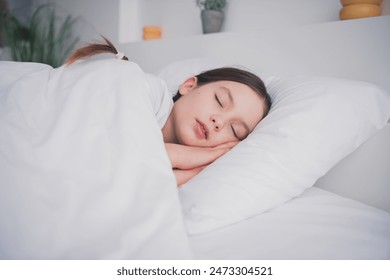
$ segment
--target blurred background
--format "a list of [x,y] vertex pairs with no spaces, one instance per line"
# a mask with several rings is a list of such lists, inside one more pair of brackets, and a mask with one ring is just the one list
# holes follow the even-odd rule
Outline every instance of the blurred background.
[[[60,0],[0,0],[2,29],[0,45],[1,51],[0,55],[1,59],[10,59],[10,50],[4,50],[5,41],[4,37],[7,30],[14,34],[19,31],[25,34],[34,32],[22,27],[31,24],[31,18],[35,16],[36,21],[34,27],[40,29],[33,34],[45,32],[50,35],[42,35],[43,40],[54,41],[47,47],[37,43],[36,49],[47,48],[46,52],[51,52],[52,57],[54,51],[65,54],[67,50],[79,46],[85,42],[98,40],[100,35],[106,36],[115,44],[137,42],[142,40],[142,27],[151,25],[160,27],[162,31],[161,39],[166,39],[184,36],[202,35],[202,27],[199,8],[194,0]],[[226,0],[225,17],[221,32],[245,32],[262,29],[279,28],[290,26],[314,24],[339,20],[339,12],[342,7],[340,0]],[[42,27],[44,21],[48,22],[52,21],[53,29],[63,31],[62,37],[48,38],[54,32],[46,27]],[[382,15],[390,15],[390,0],[384,0],[382,4]],[[4,25],[6,15],[11,15],[20,27],[15,29],[12,24]],[[37,17],[37,10],[42,4],[50,6],[50,10],[46,7]]]

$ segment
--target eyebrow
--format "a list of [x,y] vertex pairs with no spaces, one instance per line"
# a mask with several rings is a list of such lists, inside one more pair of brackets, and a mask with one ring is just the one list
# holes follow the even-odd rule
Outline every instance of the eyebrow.
[[[226,92],[231,103],[235,104],[232,94],[229,88],[225,87],[226,86],[221,86],[221,90],[222,89]],[[250,130],[248,126],[244,121],[240,121],[240,125],[241,123],[246,131],[246,133],[245,137],[239,137],[241,141],[242,140],[244,139],[250,134]]]

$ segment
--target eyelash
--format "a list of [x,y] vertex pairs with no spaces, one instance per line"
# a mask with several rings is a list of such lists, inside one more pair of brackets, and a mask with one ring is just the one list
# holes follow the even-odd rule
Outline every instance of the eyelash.
[[239,139],[239,138],[232,124],[231,127],[231,128],[235,137],[238,139]]
[[[231,128],[234,135],[238,140],[239,138],[232,124],[231,127]],[[215,98],[219,105],[223,108],[223,106],[219,99],[217,95],[215,93]]]
[[223,108],[223,106],[219,99],[217,95],[215,93],[215,98],[219,105]]

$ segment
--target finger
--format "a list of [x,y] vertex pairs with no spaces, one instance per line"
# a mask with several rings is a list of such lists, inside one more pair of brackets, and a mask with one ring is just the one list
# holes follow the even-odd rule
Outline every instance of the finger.
[[208,165],[213,162],[217,159],[222,156],[229,151],[230,151],[230,148],[219,148],[215,149],[201,149],[195,154],[191,156],[189,154],[189,157],[184,167],[180,169],[192,169],[196,167],[205,166],[203,165]]
[[177,162],[176,167],[182,170],[189,170],[203,166],[209,164],[213,162],[218,158],[230,150],[229,148],[209,149],[211,148],[201,148],[197,147],[193,149],[189,148],[185,154],[181,154],[181,158],[179,162]]
[[228,148],[230,149],[237,145],[237,144],[241,142],[239,141],[230,141],[232,142],[227,142],[214,147],[214,148],[218,149],[219,148]]
[[180,145],[176,144],[165,144],[167,150],[170,161],[173,168],[184,169],[190,169],[201,166],[207,165],[214,161],[221,156],[227,152],[232,148],[228,147],[231,146],[235,143],[231,143],[226,145],[226,147],[210,148],[197,147]]

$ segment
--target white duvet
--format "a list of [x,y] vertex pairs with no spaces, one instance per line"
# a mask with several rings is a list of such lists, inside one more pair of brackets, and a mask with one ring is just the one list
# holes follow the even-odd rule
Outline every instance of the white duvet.
[[152,96],[158,93],[152,91],[165,88],[157,86],[158,82],[145,74],[135,63],[113,60],[79,62],[72,66],[55,69],[43,64],[0,62],[0,259],[135,259],[190,258],[191,254],[182,220],[175,179],[165,150],[158,119],[155,110]]

